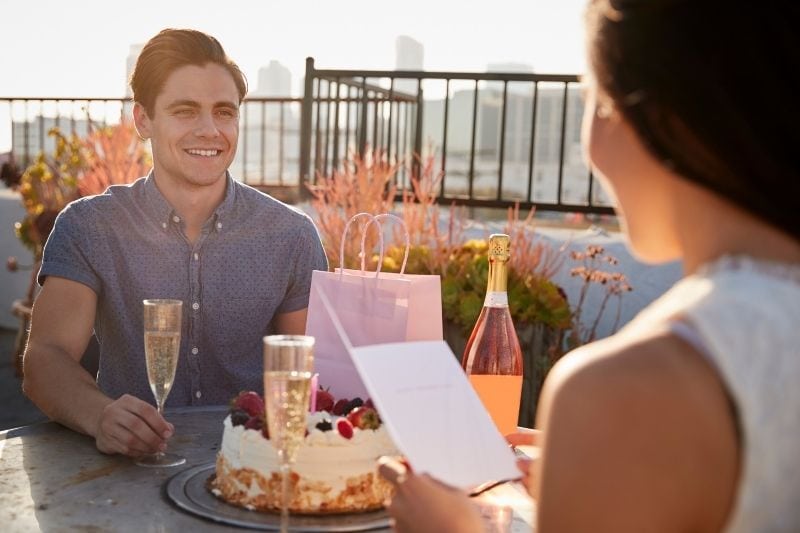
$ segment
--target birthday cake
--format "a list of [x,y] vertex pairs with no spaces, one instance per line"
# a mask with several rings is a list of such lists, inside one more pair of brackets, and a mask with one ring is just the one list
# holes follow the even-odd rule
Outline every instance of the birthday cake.
[[[289,510],[293,513],[322,514],[360,512],[381,509],[385,500],[391,496],[391,485],[378,475],[376,461],[380,456],[399,454],[370,401],[340,399],[336,402],[328,391],[319,390],[316,397],[316,410],[307,416],[307,434],[291,467],[289,482]],[[232,403],[231,409],[223,424],[222,442],[217,456],[215,476],[210,486],[214,494],[225,501],[248,509],[262,511],[280,511],[282,477],[279,458],[269,439],[262,398],[255,391],[240,394]]]

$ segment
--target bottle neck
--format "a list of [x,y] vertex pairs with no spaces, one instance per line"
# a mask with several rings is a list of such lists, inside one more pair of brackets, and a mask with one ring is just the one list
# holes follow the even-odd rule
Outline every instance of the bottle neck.
[[486,298],[484,304],[487,307],[508,307],[507,286],[507,261],[490,257]]

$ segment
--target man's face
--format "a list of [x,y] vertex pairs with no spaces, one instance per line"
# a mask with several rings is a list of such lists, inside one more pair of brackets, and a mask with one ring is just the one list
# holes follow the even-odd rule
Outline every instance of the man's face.
[[148,116],[143,107],[137,103],[134,109],[134,116],[139,134],[151,140],[155,173],[159,181],[168,182],[174,186],[195,188],[217,184],[224,176],[234,157],[238,139],[239,95],[232,76],[224,67],[213,63],[209,63],[202,67],[189,65],[178,68],[169,76],[163,88],[156,98],[153,116]]

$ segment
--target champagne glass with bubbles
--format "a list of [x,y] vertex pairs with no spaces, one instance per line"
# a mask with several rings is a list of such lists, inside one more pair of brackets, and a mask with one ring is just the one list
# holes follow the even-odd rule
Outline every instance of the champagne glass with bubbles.
[[264,337],[264,394],[270,440],[277,452],[280,460],[282,480],[281,501],[281,531],[288,531],[289,483],[289,470],[296,457],[297,452],[305,437],[306,427],[306,418],[309,407],[311,378],[313,369],[313,354],[314,338],[309,336],[291,335],[272,335]]
[[[149,384],[155,398],[159,414],[163,415],[164,404],[169,394],[174,380],[180,347],[182,311],[182,301],[165,299],[148,299],[143,301],[144,313],[144,339],[147,373]],[[154,467],[167,467],[180,465],[186,462],[185,457],[169,453],[159,452],[153,455],[143,456],[137,460],[136,465]]]

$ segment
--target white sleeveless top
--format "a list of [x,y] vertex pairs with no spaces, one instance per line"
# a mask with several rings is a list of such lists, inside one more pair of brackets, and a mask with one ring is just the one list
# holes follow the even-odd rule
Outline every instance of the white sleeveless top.
[[697,274],[685,278],[647,308],[626,327],[627,332],[657,327],[664,324],[707,356],[716,367],[737,410],[741,439],[741,455],[740,476],[734,505],[726,527],[726,532],[800,532],[800,267],[757,261],[750,258],[727,256],[701,268]]

